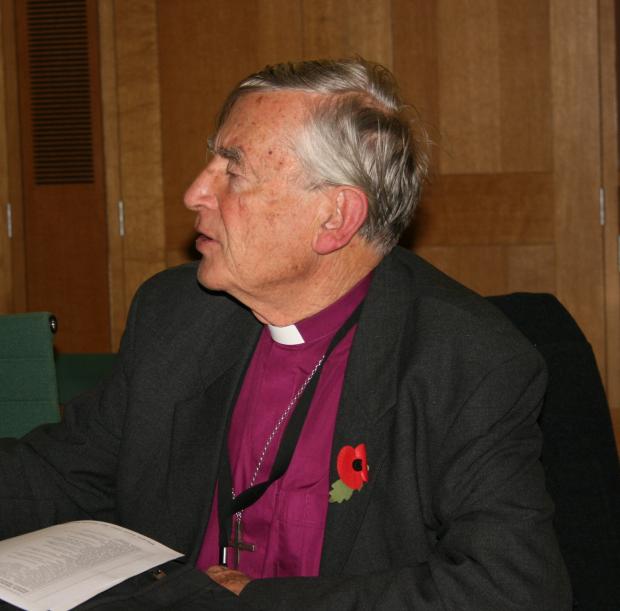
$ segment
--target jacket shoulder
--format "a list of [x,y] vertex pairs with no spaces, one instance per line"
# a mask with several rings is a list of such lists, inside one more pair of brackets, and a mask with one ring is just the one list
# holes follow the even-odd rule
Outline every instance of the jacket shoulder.
[[130,315],[138,332],[165,343],[176,342],[181,338],[198,337],[215,332],[223,326],[234,325],[233,317],[252,317],[251,313],[243,306],[225,293],[212,291],[200,285],[197,278],[198,262],[192,262],[161,271],[144,282],[139,288],[134,298]]
[[486,352],[492,360],[504,357],[509,358],[520,352],[536,353],[531,343],[521,334],[510,320],[494,305],[482,296],[453,279],[416,254],[398,247],[392,254],[389,265],[393,282],[397,283],[402,291],[410,319],[414,321],[416,335],[425,337],[430,342],[459,347],[464,354],[476,352],[480,359]]

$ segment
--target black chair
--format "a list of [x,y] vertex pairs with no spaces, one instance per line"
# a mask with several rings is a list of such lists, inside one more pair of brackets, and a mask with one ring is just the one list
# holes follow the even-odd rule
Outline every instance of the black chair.
[[572,317],[556,298],[547,294],[516,293],[489,298],[537,348],[546,361],[549,373],[548,388],[540,420],[543,436],[542,462],[546,473],[548,490],[556,505],[555,526],[562,552],[572,581],[575,608],[581,611],[620,611],[620,467],[606,398],[591,347]]

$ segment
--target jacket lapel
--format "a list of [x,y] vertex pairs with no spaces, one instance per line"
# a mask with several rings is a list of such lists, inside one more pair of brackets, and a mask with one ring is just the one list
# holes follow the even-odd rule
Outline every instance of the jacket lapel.
[[320,571],[321,575],[332,575],[341,573],[350,554],[376,483],[375,477],[386,457],[391,439],[390,428],[397,396],[397,365],[403,334],[413,296],[394,287],[408,287],[411,283],[402,279],[396,263],[388,256],[375,271],[370,291],[366,299],[350,355],[336,423],[330,467],[330,484],[339,479],[336,467],[336,458],[342,446],[365,443],[369,468],[369,481],[346,502],[329,504]]
[[168,473],[165,489],[167,494],[168,515],[173,522],[178,537],[180,549],[197,553],[210,514],[220,455],[227,428],[226,424],[260,333],[261,326],[249,312],[239,309],[226,322],[226,328],[231,329],[231,333],[215,333],[207,348],[202,351],[198,365],[201,388],[196,394],[196,384],[187,386],[193,390],[194,394],[181,398],[175,405]]

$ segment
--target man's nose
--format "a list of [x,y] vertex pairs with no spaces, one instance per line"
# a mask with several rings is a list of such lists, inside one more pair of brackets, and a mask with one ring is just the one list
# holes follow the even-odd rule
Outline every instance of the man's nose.
[[214,179],[212,171],[207,166],[196,178],[187,190],[184,197],[184,204],[189,210],[198,211],[201,207],[216,208],[218,204],[215,189]]

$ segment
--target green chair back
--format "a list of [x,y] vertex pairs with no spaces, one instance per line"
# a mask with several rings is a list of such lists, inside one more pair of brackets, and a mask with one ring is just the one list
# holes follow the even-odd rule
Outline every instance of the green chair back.
[[59,421],[60,417],[53,349],[53,334],[50,323],[51,314],[44,312],[0,315],[0,437],[20,437],[39,424]]
[[117,355],[110,353],[57,353],[56,358],[56,371],[60,403],[64,405],[70,400],[81,393],[92,388],[110,373]]

